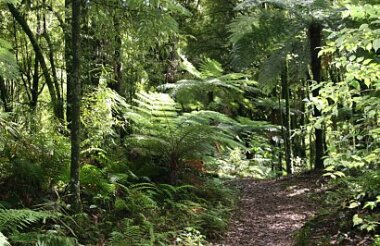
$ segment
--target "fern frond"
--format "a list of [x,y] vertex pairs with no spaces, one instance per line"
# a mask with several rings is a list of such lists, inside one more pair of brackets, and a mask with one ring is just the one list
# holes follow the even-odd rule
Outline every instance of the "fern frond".
[[204,58],[202,62],[201,61],[200,69],[202,76],[202,77],[206,78],[215,77],[219,77],[223,75],[224,71],[221,64],[215,60],[208,58]]
[[[12,48],[10,44],[4,40],[0,38],[0,76],[4,77],[6,79],[13,79],[18,77],[19,73],[18,64],[15,55],[9,50]],[[8,1],[10,0],[5,1],[8,2]]]
[[144,228],[142,228],[138,225],[133,225],[133,220],[129,219],[124,219],[122,223],[123,223],[123,225],[122,232],[114,231],[111,234],[110,245],[115,246],[122,246],[126,244],[127,241],[129,245],[133,246],[142,245],[139,243],[143,240],[144,236]]
[[17,233],[13,234],[10,238],[13,242],[18,244],[19,245],[28,245],[32,244],[38,246],[53,246],[57,245],[64,246],[75,246],[79,245],[76,239],[70,237],[59,235],[54,234],[54,232],[47,232],[43,234],[41,233],[36,232],[33,232],[29,233]]
[[14,209],[0,209],[0,231],[9,230],[14,230],[23,229],[39,221],[44,221],[48,219],[54,219],[59,217],[59,214],[55,213],[40,211],[34,211],[27,209],[22,209],[18,210]]

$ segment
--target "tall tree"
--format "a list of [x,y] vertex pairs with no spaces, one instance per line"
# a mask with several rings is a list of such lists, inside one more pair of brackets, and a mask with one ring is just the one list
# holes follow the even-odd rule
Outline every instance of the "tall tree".
[[70,184],[71,200],[74,210],[80,210],[81,206],[80,191],[80,100],[81,96],[80,71],[80,60],[79,56],[80,46],[80,17],[81,15],[80,0],[72,0],[72,71],[72,77],[70,82],[73,84],[69,87],[72,89],[70,101],[67,103],[71,103],[72,107],[70,113],[71,111],[71,163]]
[[[317,83],[321,83],[321,63],[318,53],[322,44],[322,26],[336,13],[330,10],[330,2],[323,0],[318,1],[316,0],[309,1],[293,0],[286,1],[270,0],[263,1],[255,0],[246,0],[236,8],[242,11],[243,15],[238,17],[231,25],[232,34],[231,39],[235,46],[234,54],[237,58],[239,67],[244,69],[257,65],[259,68],[259,81],[266,83],[262,85],[267,87],[270,92],[273,89],[279,74],[281,74],[284,68],[283,64],[284,54],[295,54],[297,61],[289,67],[294,75],[291,79],[295,82],[308,80],[307,75]],[[315,169],[319,169],[323,168],[324,143],[323,142],[323,130],[319,127],[314,127],[315,143],[311,150],[315,150],[314,158],[315,162]],[[315,108],[313,116],[318,119],[321,115],[321,113]],[[318,89],[313,91],[313,98],[319,95]],[[309,64],[313,73],[309,76],[308,68]],[[254,57],[249,57],[252,53]],[[247,52],[249,50],[253,52]]]
[[28,37],[33,48],[37,58],[41,66],[42,71],[47,85],[49,90],[50,95],[54,110],[54,113],[57,118],[62,119],[64,118],[64,113],[62,101],[59,93],[56,89],[58,86],[55,85],[50,75],[48,67],[45,60],[43,52],[35,36],[31,30],[26,20],[12,3],[8,3],[7,6],[12,15],[22,28],[25,33]]
[[284,129],[284,144],[285,152],[286,170],[288,174],[292,174],[293,171],[291,157],[291,132],[290,134],[291,128],[290,107],[289,88],[288,73],[288,69],[287,58],[285,58],[285,62],[284,67],[281,76],[282,97],[285,101],[285,107],[283,110],[283,120],[282,124]]
[[[322,44],[322,25],[317,22],[313,22],[309,24],[308,33],[310,46],[311,62],[311,67],[313,79],[316,83],[321,83],[321,62],[320,58],[318,54],[321,48]],[[321,127],[316,127],[315,130],[315,169],[323,169],[324,165],[323,164],[324,149],[323,136],[323,132]],[[314,117],[321,117],[321,112],[314,106]],[[313,97],[319,97],[319,89],[313,89]]]
[[65,16],[64,25],[62,25],[62,27],[64,31],[65,49],[64,53],[65,59],[66,75],[67,91],[66,98],[67,96],[66,115],[66,119],[68,123],[68,127],[70,128],[71,126],[72,118],[72,107],[73,109],[72,102],[72,94],[74,90],[72,80],[73,71],[72,70],[73,66],[72,61],[73,57],[72,56],[72,46],[71,41],[72,33],[71,20],[72,10],[71,12],[72,1],[70,0],[65,0]]

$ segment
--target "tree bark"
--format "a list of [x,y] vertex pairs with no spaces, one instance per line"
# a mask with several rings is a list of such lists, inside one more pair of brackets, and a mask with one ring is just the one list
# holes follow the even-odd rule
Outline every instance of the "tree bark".
[[50,76],[49,71],[47,66],[41,49],[35,37],[23,16],[20,13],[13,4],[8,3],[7,6],[12,15],[22,28],[29,39],[32,45],[34,51],[39,61],[50,95],[53,106],[55,116],[61,120],[63,116],[63,106],[64,105],[60,106],[59,101],[57,97],[57,93],[55,89],[54,84]]
[[[312,22],[308,29],[308,33],[310,45],[311,63],[311,71],[312,69],[313,80],[320,84],[321,81],[321,61],[318,54],[321,49],[322,43],[322,32],[323,28],[321,24],[316,22]],[[315,132],[315,170],[319,170],[324,168],[323,162],[324,150],[323,137],[323,133],[322,129],[317,129],[316,127]],[[317,118],[321,116],[321,112],[314,106],[314,117]],[[319,96],[319,89],[315,89],[312,93],[313,93],[313,97]]]
[[80,40],[80,0],[73,0],[72,3],[72,71],[72,88],[73,90],[71,95],[70,102],[72,106],[71,111],[71,117],[72,121],[71,126],[71,163],[70,184],[71,202],[75,211],[81,211],[80,184],[80,99],[81,95],[80,72],[80,61],[79,54],[80,46],[79,48]]
[[[49,60],[50,62],[53,79],[54,86],[57,94],[57,100],[58,106],[60,109],[59,114],[59,119],[64,120],[64,110],[63,95],[62,97],[63,91],[61,94],[61,88],[59,84],[58,79],[55,61],[54,54],[54,49],[53,44],[47,31],[46,19],[46,15],[44,12],[43,17],[43,35],[45,39],[49,49]],[[43,5],[45,6],[46,5],[45,1],[43,1]]]
[[31,95],[30,106],[33,112],[35,112],[37,108],[39,92],[39,61],[36,55],[35,57],[34,68],[32,84],[31,89],[30,87]]
[[4,111],[7,112],[12,112],[12,108],[9,104],[8,99],[9,101],[8,91],[5,84],[4,78],[0,76],[0,93],[1,99],[3,103]]
[[288,65],[286,59],[285,61],[284,68],[281,77],[282,93],[282,97],[285,101],[285,108],[283,112],[283,120],[282,124],[284,129],[284,144],[285,154],[286,168],[287,174],[292,174],[293,171],[291,159],[291,146],[290,131],[291,127],[290,116],[290,111],[289,92],[288,71]]
[[72,77],[73,73],[72,70],[73,66],[72,61],[73,63],[72,51],[71,36],[72,38],[71,17],[72,12],[71,9],[72,1],[70,0],[65,0],[65,17],[64,30],[65,50],[64,54],[65,56],[66,78],[67,89],[66,98],[67,96],[66,117],[66,118],[69,130],[71,127],[72,117],[71,119],[72,113],[72,103],[73,99],[72,98],[72,94],[74,90],[72,81]]
[[119,18],[116,13],[114,17],[115,39],[114,62],[114,70],[115,82],[110,85],[109,87],[117,92],[121,95],[122,91],[121,90],[123,81],[122,60],[122,52],[121,54],[122,48],[122,40],[120,32],[121,32],[120,27],[120,22]]

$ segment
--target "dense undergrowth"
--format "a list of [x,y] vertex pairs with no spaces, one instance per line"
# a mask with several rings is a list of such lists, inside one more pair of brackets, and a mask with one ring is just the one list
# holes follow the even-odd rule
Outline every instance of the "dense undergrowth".
[[369,173],[358,173],[353,176],[330,181],[325,184],[324,192],[315,195],[316,202],[322,204],[322,208],[318,212],[314,218],[307,222],[303,228],[296,234],[296,241],[297,245],[379,245],[379,221],[380,215],[378,207],[379,199],[379,173],[367,172]]
[[[273,157],[268,140],[263,136],[270,127],[274,132],[277,128],[267,123],[242,118],[234,119],[216,111],[204,110],[181,112],[180,107],[167,93],[140,93],[131,104],[108,88],[101,87],[89,94],[83,101],[83,135],[81,159],[81,188],[82,210],[79,214],[72,209],[68,190],[70,153],[70,143],[59,123],[55,123],[37,128],[38,123],[48,119],[42,117],[26,125],[14,123],[12,114],[3,114],[1,120],[1,170],[0,174],[1,190],[0,228],[2,244],[7,241],[15,245],[127,245],[157,245],[205,245],[207,241],[220,237],[227,228],[229,218],[237,201],[237,192],[227,185],[231,178],[239,176],[268,177],[273,174],[269,160]],[[248,160],[243,152],[251,151],[238,136],[251,136],[258,135],[250,144],[255,148],[255,159]],[[194,85],[190,84],[185,89],[191,90]]]
[[[179,172],[177,186],[164,183],[165,177],[138,176],[131,171],[131,165],[126,156],[122,160],[116,152],[126,150],[113,147],[113,154],[117,159],[109,158],[101,151],[94,155],[89,155],[83,161],[81,173],[83,212],[76,214],[71,211],[67,196],[66,185],[68,178],[68,163],[67,140],[58,134],[40,132],[35,136],[23,135],[17,126],[2,121],[4,131],[2,137],[8,139],[3,146],[1,172],[1,191],[0,230],[2,234],[2,245],[6,245],[4,235],[12,245],[125,245],[125,241],[130,245],[202,245],[209,239],[218,237],[227,227],[229,216],[236,202],[236,193],[225,185],[226,180],[222,180],[215,175],[188,168]],[[165,167],[148,164],[146,174],[150,174],[149,169],[154,168],[157,172]],[[144,172],[140,169],[136,169],[142,174]],[[48,151],[52,149],[58,152]]]
[[[192,1],[169,0],[91,1],[39,1],[0,0],[0,245],[126,245],[201,245],[221,235],[227,226],[229,216],[236,203],[236,192],[225,185],[234,177],[271,178],[311,169],[324,170],[325,176],[331,178],[324,201],[325,207],[298,235],[299,244],[380,244],[380,174],[379,170],[380,140],[380,6],[377,0],[244,0],[214,0]],[[72,197],[81,195],[82,209],[72,203]],[[74,53],[74,36],[80,44]],[[78,25],[75,31],[68,29],[73,24]],[[80,21],[72,21],[75,12]],[[76,141],[70,142],[70,133]],[[79,58],[74,65],[73,57]]]

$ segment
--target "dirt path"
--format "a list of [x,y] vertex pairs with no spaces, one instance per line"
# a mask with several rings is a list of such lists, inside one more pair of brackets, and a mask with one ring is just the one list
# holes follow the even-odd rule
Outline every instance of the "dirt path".
[[238,185],[242,195],[238,209],[232,219],[227,233],[224,239],[215,245],[222,246],[226,245],[274,246],[293,245],[293,241],[294,233],[303,226],[307,219],[311,217],[315,212],[318,205],[310,196],[318,189],[317,180],[317,176],[304,175],[291,178],[287,178],[276,181],[272,180],[268,181],[240,180]]

